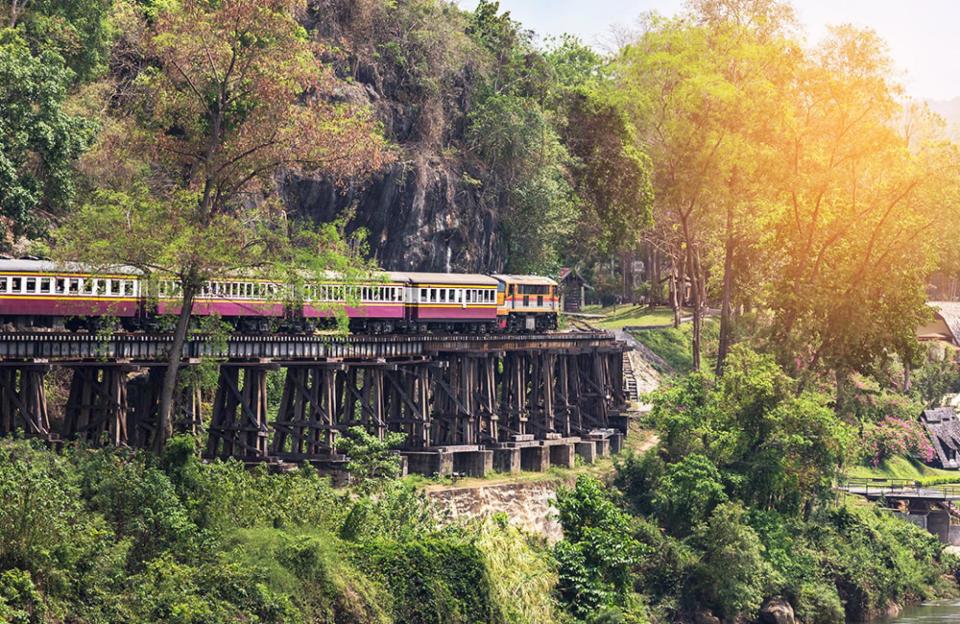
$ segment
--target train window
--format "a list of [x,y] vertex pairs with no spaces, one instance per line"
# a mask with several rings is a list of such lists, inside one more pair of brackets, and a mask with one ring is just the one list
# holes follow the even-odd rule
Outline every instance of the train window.
[[37,279],[33,277],[27,277],[25,283],[26,285],[25,292],[29,294],[36,292],[37,284]]
[[51,282],[50,278],[40,278],[39,283],[39,292],[42,294],[49,294],[51,291]]
[[440,289],[439,292],[439,302],[445,303],[446,301],[447,289]]
[[8,282],[8,278],[6,277],[0,277],[0,294],[5,293],[7,292]]
[[130,297],[134,296],[135,292],[135,282],[132,280],[125,280],[122,282],[123,294],[125,296]]
[[109,294],[116,296],[120,296],[122,293],[121,281],[113,278],[110,282],[110,289]]
[[469,289],[465,291],[466,296],[465,299],[467,303],[472,302],[473,298],[472,296],[473,292],[473,291]]
[[22,277],[14,277],[10,279],[12,280],[11,292],[19,294],[22,290]]
[[457,292],[453,289],[448,289],[448,293],[449,299],[450,302],[454,302],[455,298],[455,292]]
[[423,303],[428,301],[428,289],[424,288],[420,288],[420,302]]
[[70,278],[67,282],[67,293],[71,295],[78,295],[80,288],[80,280],[77,278]]
[[65,286],[66,282],[65,278],[58,277],[54,279],[53,286],[53,292],[57,294],[63,294],[65,291]]
[[537,298],[537,306],[541,308],[544,304],[544,296],[542,295],[538,295]]

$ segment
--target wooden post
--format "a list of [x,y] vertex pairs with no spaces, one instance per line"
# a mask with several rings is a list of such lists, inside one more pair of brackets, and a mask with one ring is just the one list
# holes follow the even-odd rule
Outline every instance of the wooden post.
[[267,366],[225,363],[221,365],[217,393],[214,401],[212,421],[209,429],[207,451],[207,457],[234,457],[250,461],[267,459],[268,447],[266,378]]
[[19,430],[28,435],[49,439],[51,434],[44,384],[44,378],[49,366],[45,364],[26,364],[0,367],[0,435],[9,435]]
[[66,438],[78,439],[97,445],[105,443],[116,446],[127,445],[129,440],[127,422],[128,405],[127,400],[127,374],[131,369],[128,365],[117,363],[74,367],[74,371],[68,401],[65,412],[64,433]]

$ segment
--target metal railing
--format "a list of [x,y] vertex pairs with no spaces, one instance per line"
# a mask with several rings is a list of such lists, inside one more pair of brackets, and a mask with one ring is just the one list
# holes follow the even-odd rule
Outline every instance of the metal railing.
[[927,484],[920,480],[888,478],[874,478],[852,477],[844,478],[838,482],[838,488],[852,494],[857,494],[869,497],[877,497],[890,495],[894,497],[898,495],[914,498],[921,498],[951,500],[960,500],[960,472],[958,472],[957,479],[958,483],[937,483]]

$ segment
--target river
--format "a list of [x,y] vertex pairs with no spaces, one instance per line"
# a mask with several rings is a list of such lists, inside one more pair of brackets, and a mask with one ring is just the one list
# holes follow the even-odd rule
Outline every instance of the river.
[[948,623],[955,624],[960,622],[960,600],[948,600],[921,604],[905,608],[900,616],[884,622],[891,624],[943,624]]

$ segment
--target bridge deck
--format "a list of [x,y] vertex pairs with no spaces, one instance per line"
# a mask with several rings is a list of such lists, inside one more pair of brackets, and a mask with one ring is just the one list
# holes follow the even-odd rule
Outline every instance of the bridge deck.
[[[556,333],[508,335],[465,335],[443,334],[408,335],[229,335],[226,339],[203,335],[191,335],[184,346],[183,355],[184,360],[206,357],[226,358],[231,360],[258,359],[298,360],[311,361],[335,358],[369,359],[413,357],[443,352],[487,352],[496,351],[589,349],[615,346],[614,336],[605,332],[560,332]],[[168,334],[123,333],[108,335],[62,332],[16,332],[0,334],[0,364],[37,360],[64,362],[88,360],[138,360],[146,362],[165,359],[173,337]]]

